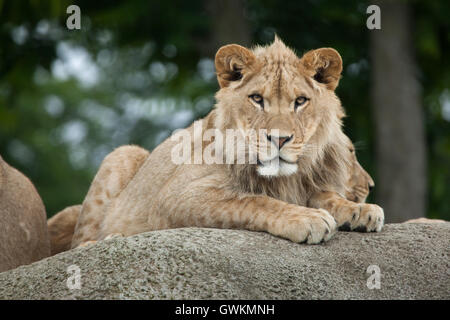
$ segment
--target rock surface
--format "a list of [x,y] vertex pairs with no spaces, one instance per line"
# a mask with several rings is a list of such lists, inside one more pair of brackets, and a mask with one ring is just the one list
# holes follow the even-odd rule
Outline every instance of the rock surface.
[[[267,234],[249,231],[189,228],[150,232],[126,238],[114,238],[89,246],[68,251],[26,266],[22,266],[0,274],[0,299],[239,299],[450,299],[450,223],[436,224],[387,224],[381,233],[366,233],[340,232],[327,243],[319,245],[296,244]],[[377,265],[381,273],[379,289],[369,289],[367,285],[371,274],[366,272],[370,265]],[[67,282],[72,283],[74,273],[67,270],[73,264],[80,268],[81,289],[68,289]]]

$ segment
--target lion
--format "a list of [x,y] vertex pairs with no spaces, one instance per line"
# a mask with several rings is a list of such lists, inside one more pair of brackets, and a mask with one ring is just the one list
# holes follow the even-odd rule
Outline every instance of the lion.
[[15,268],[21,265],[29,264],[50,256],[50,244],[46,221],[46,211],[43,203],[39,195],[31,181],[20,172],[5,162],[0,155],[0,272]]
[[[203,134],[209,130],[215,130],[224,134],[229,130],[239,133],[244,141],[251,130],[265,130],[267,134],[258,136],[256,142],[245,147],[249,156],[255,154],[257,162],[197,163],[194,152],[185,163],[174,163],[173,158],[174,152],[180,145],[177,134],[165,140],[151,152],[135,146],[119,147],[104,159],[83,202],[71,243],[73,248],[117,235],[127,236],[148,231],[184,227],[231,228],[265,232],[299,243],[317,244],[331,239],[338,229],[365,232],[380,232],[384,223],[384,213],[382,208],[374,204],[360,203],[346,199],[352,168],[352,154],[347,136],[343,133],[341,117],[344,112],[339,99],[335,93],[342,73],[342,60],[338,52],[330,47],[308,51],[300,58],[277,37],[271,45],[250,49],[234,44],[224,46],[218,50],[215,59],[216,72],[220,88],[216,94],[216,104],[209,114],[182,131],[193,138],[189,146],[191,150],[205,150],[212,145],[203,140]],[[216,148],[213,153],[220,155],[224,151]]]
[[[74,205],[64,209],[56,214],[48,220],[48,227],[50,236],[51,248],[51,254],[54,255],[71,249],[72,239],[77,221],[81,211],[82,205]],[[347,191],[346,194],[346,199],[356,202],[361,203],[365,202],[370,191],[375,185],[371,176],[365,171],[356,158],[355,149],[349,138],[348,140],[348,145],[351,155],[351,171],[345,187]],[[141,150],[145,155],[145,150]],[[142,162],[145,158],[141,158]]]

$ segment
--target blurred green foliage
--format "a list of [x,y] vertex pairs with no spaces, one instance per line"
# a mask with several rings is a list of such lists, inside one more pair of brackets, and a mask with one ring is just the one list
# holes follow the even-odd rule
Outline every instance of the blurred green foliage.
[[[214,93],[218,88],[214,73],[213,56],[205,54],[214,18],[205,8],[206,1],[160,1],[138,0],[132,1],[0,0],[0,153],[6,161],[26,174],[35,184],[44,201],[49,216],[69,205],[81,203],[102,159],[117,146],[133,143],[152,149],[173,131],[206,114],[214,104]],[[344,62],[343,78],[337,92],[347,111],[345,130],[358,147],[358,157],[365,168],[376,178],[376,165],[373,160],[374,133],[370,110],[370,71],[369,31],[366,26],[368,2],[319,0],[299,1],[247,0],[244,9],[254,44],[270,44],[275,32],[300,55],[307,50],[327,46],[336,48],[342,55]],[[411,30],[414,37],[417,61],[420,68],[417,72],[423,88],[423,102],[426,118],[429,170],[428,217],[450,219],[450,82],[450,60],[448,56],[450,41],[450,1],[410,1],[414,14],[415,30]],[[65,23],[67,16],[66,7],[76,3],[81,9],[81,30],[67,30]]]

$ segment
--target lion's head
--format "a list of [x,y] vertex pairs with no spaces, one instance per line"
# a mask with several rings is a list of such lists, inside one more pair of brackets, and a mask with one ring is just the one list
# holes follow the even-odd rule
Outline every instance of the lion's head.
[[[275,38],[273,43],[266,47],[257,47],[251,50],[235,44],[225,46],[219,49],[215,58],[216,71],[220,89],[216,95],[217,105],[216,127],[223,129],[237,129],[244,133],[250,129],[258,131],[262,129],[267,131],[266,135],[258,137],[256,149],[258,160],[257,171],[260,176],[273,177],[289,176],[299,171],[299,162],[313,164],[324,157],[324,149],[330,142],[342,139],[341,122],[343,111],[339,100],[334,91],[338,84],[342,69],[342,60],[338,52],[330,47],[309,51],[300,58],[279,39]],[[276,146],[276,152],[267,151],[269,147]]]

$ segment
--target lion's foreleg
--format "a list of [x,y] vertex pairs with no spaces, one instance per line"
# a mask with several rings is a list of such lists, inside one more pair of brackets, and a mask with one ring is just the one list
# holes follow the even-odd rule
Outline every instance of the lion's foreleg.
[[290,204],[265,196],[230,197],[222,189],[211,188],[202,190],[190,190],[189,194],[198,194],[202,196],[189,198],[182,194],[175,198],[167,199],[166,203],[170,203],[170,207],[163,209],[167,215],[168,228],[187,227],[195,226],[200,227],[243,229],[255,231],[262,231],[297,242],[317,243],[330,239],[336,230],[336,223],[333,217],[325,210],[302,207]]

